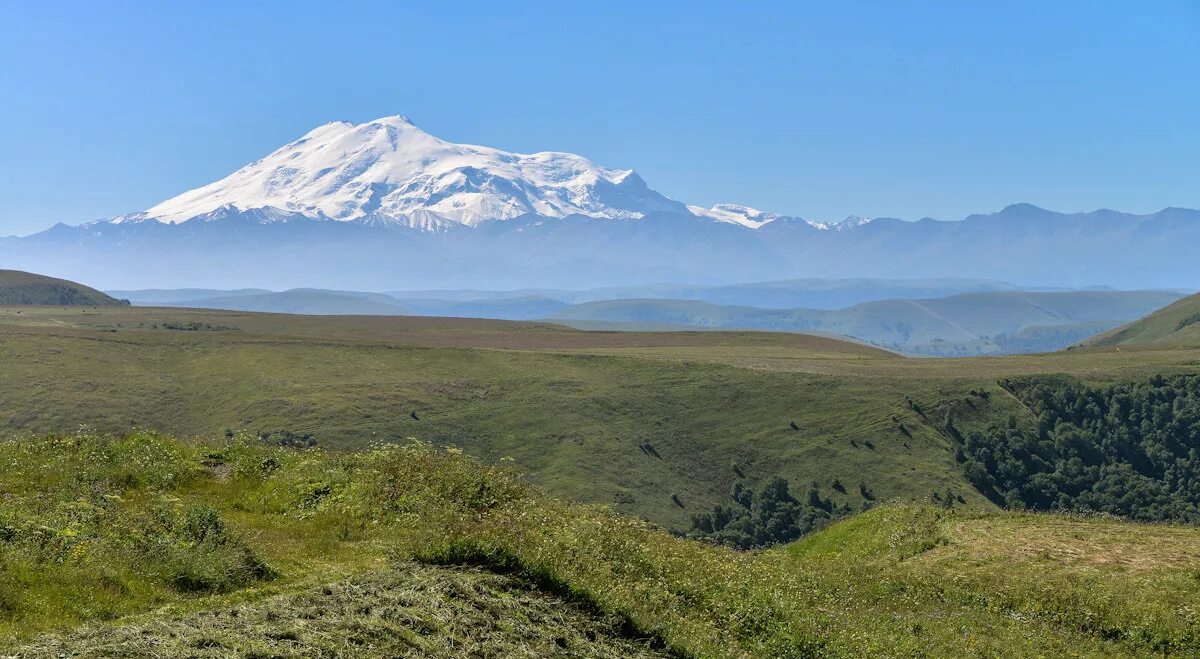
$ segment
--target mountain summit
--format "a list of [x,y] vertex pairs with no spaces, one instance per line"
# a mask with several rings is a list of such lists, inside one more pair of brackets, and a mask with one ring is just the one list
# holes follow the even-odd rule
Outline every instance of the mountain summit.
[[473,227],[487,220],[505,220],[528,214],[550,217],[576,215],[612,219],[639,218],[650,211],[686,212],[684,205],[651,190],[634,171],[603,168],[578,155],[555,152],[518,154],[487,147],[450,143],[425,132],[403,116],[392,116],[357,125],[347,122],[328,123],[220,180],[169,199],[141,213],[125,216],[116,221],[156,220],[165,223],[186,222],[224,208],[239,211],[267,209],[314,218],[402,225],[432,229],[454,223]]

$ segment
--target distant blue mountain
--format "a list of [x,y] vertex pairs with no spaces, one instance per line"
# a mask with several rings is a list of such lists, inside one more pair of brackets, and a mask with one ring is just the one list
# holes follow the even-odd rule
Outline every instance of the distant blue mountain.
[[312,219],[298,214],[265,219],[262,212],[225,209],[208,221],[171,224],[148,222],[57,227],[28,237],[0,239],[0,264],[113,288],[185,287],[282,289],[300,287],[371,290],[564,288],[577,289],[665,282],[706,286],[799,278],[945,279],[980,278],[1008,281],[1026,287],[1200,288],[1200,262],[1194,255],[1200,240],[1200,211],[1173,208],[1144,216],[1104,211],[1063,215],[1023,204],[989,215],[975,215],[958,222],[879,219],[844,230],[820,229],[802,221],[782,217],[756,229],[681,213],[650,213],[639,219],[600,219],[576,215],[558,218],[527,215],[512,219],[429,231],[404,226]]

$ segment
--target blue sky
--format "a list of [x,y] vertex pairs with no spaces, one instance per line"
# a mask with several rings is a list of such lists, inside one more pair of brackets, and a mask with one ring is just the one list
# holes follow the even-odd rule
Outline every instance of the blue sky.
[[813,219],[839,219],[850,214],[956,219],[1023,200],[1062,211],[1108,207],[1144,213],[1168,206],[1200,207],[1200,2],[1193,0],[1126,2],[844,2],[415,3],[0,2],[0,235],[30,233],[59,221],[77,223],[134,211],[218,178],[325,122],[404,114],[438,137],[518,151],[559,150],[579,153],[609,167],[635,167],[656,190],[691,203],[736,202]]

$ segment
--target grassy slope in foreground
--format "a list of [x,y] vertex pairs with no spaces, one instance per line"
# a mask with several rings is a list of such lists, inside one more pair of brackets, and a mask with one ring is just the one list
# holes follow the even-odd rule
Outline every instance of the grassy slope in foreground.
[[1081,345],[1088,347],[1137,346],[1141,345],[1182,346],[1192,347],[1200,346],[1200,293],[1178,301],[1146,317],[1085,342]]
[[67,306],[71,305],[110,306],[124,305],[128,303],[109,296],[99,291],[74,282],[16,270],[0,270],[0,305],[44,305]]
[[[498,583],[476,573],[433,571],[410,564],[467,565],[512,573],[600,615],[627,621],[624,633],[564,611],[566,628],[600,630],[610,648],[647,639],[672,653],[695,656],[1132,656],[1151,652],[1189,654],[1199,651],[1200,530],[1044,515],[962,513],[922,507],[884,506],[828,528],[795,545],[758,553],[741,553],[680,538],[600,508],[545,499],[502,468],[485,468],[456,452],[440,452],[418,445],[344,454],[279,449],[243,441],[205,446],[144,434],[118,440],[88,435],[0,442],[0,538],[0,648],[36,657],[51,649],[96,647],[187,625],[197,646],[177,654],[268,646],[274,654],[299,653],[391,626],[398,636],[423,635],[428,648],[444,647],[449,638],[477,644],[488,631],[473,624],[471,612],[438,600],[437,592],[464,586],[466,599],[490,607]],[[540,642],[556,632],[538,596],[496,612],[499,642]],[[342,616],[346,583],[366,586],[348,598],[367,606],[409,606],[410,614],[357,610]],[[323,597],[335,615],[307,620],[302,610]],[[398,584],[402,593],[369,593],[380,582]],[[532,629],[505,635],[504,626],[524,619]],[[85,624],[86,632],[33,639],[38,633],[67,631]],[[120,619],[155,609],[153,618]],[[280,617],[289,602],[302,609]]]

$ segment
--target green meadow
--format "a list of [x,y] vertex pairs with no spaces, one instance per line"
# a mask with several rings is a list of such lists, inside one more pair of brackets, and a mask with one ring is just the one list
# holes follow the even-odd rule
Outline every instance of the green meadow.
[[[1026,394],[1026,383],[1070,382],[1083,393],[1135,382],[1184,382],[1199,369],[1200,351],[1184,342],[1162,347],[1078,348],[1050,355],[939,360],[906,358],[867,346],[812,335],[736,332],[585,332],[548,324],[405,317],[326,317],[120,307],[6,307],[0,311],[0,366],[4,374],[0,457],[0,652],[21,656],[112,656],[119,647],[125,656],[548,656],[1087,656],[1190,655],[1199,651],[1200,532],[1194,526],[1131,522],[1108,516],[1004,510],[996,492],[978,489],[968,473],[977,442],[1009,429],[1035,435],[1049,412]],[[705,541],[692,525],[693,516],[727,505],[739,487],[756,490],[778,477],[833,512],[797,541],[743,552]],[[1009,468],[989,465],[998,488]]]

